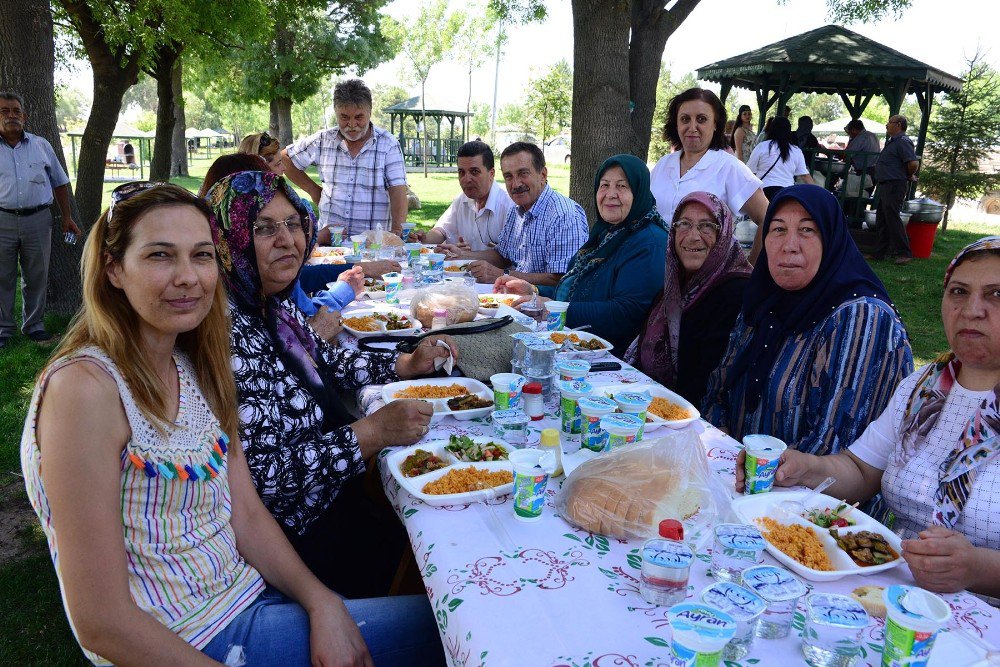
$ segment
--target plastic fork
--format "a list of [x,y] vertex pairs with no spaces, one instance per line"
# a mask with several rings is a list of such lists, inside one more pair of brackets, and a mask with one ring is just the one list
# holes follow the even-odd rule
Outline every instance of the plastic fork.
[[813,499],[824,490],[836,482],[835,478],[831,476],[825,479],[810,492],[800,500],[788,500],[778,503],[778,508],[789,516],[801,517],[807,509],[807,503]]

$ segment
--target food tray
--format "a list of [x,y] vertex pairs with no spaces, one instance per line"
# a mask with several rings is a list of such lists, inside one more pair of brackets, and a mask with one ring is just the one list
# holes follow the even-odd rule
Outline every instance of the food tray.
[[496,316],[497,312],[497,307],[492,307],[488,305],[490,300],[494,300],[503,302],[508,306],[521,297],[514,294],[500,294],[492,293],[490,294],[480,294],[479,297],[480,302],[479,313],[486,315],[490,317]]
[[385,329],[385,323],[379,322],[383,326],[380,330],[368,332],[357,330],[344,323],[344,329],[360,339],[380,335],[407,335],[417,331],[420,329],[419,323],[407,311],[385,307],[380,308],[363,308],[352,310],[343,314],[343,319],[369,316],[382,313],[393,313],[404,318],[411,323],[411,327],[406,329],[388,330]]
[[[832,571],[822,571],[807,567],[783,553],[768,541],[766,547],[770,554],[783,565],[812,581],[834,581],[849,575],[869,575],[896,567],[903,562],[901,542],[898,536],[876,520],[856,508],[849,515],[857,524],[848,528],[837,529],[840,534],[847,534],[864,530],[875,532],[883,536],[889,545],[900,557],[893,561],[879,565],[867,566],[857,565],[847,553],[839,548],[827,529],[820,528],[804,518],[789,518],[777,507],[778,503],[787,500],[800,500],[810,491],[776,491],[737,498],[732,503],[732,509],[740,519],[746,523],[756,525],[764,532],[763,528],[755,523],[756,519],[767,516],[783,524],[796,523],[813,528],[836,569]],[[835,508],[843,501],[820,493],[806,506],[807,510],[817,508]]]
[[342,264],[346,263],[345,256],[347,253],[345,249],[341,247],[317,246],[311,254],[306,263],[311,265],[328,264]]
[[604,349],[596,350],[577,350],[567,348],[563,353],[568,358],[590,359],[608,355],[614,346],[606,340],[594,334],[584,331],[572,331],[552,332],[544,331],[539,333],[540,336],[551,338],[551,334],[576,334],[581,340],[595,340],[604,345]]
[[[432,506],[443,506],[470,503],[509,494],[514,484],[510,483],[485,490],[454,494],[433,495],[421,492],[424,485],[441,477],[454,468],[472,467],[492,471],[513,470],[510,461],[471,462],[461,462],[444,449],[449,440],[438,440],[415,445],[391,453],[386,462],[393,477],[408,493]],[[422,449],[436,455],[449,464],[447,467],[410,478],[403,476],[400,469],[402,462],[417,449]],[[473,437],[476,443],[494,442],[500,444],[509,452],[515,449],[508,443],[498,438],[482,437]]]
[[658,384],[644,383],[636,383],[634,384],[624,384],[601,387],[597,390],[607,396],[620,392],[647,392],[652,396],[666,399],[690,411],[692,416],[684,419],[676,420],[666,420],[647,411],[646,433],[662,425],[674,429],[682,429],[700,418],[700,413],[696,407],[681,396]]
[[[454,377],[446,378],[430,378],[402,381],[385,385],[382,390],[383,399],[387,403],[400,399],[394,398],[394,394],[399,391],[415,385],[444,385],[457,384],[465,386],[471,394],[493,401],[493,393],[491,389],[481,382],[470,378]],[[447,415],[452,416],[456,419],[464,421],[487,416],[493,410],[493,406],[468,410],[455,411],[448,408],[447,403],[448,399],[416,399],[424,400],[433,405],[435,411],[431,421],[436,421]]]

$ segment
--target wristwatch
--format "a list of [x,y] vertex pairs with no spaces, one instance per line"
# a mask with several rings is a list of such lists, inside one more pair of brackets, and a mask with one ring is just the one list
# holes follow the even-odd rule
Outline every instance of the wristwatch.
[[508,268],[504,268],[503,270],[503,274],[506,275],[510,275],[510,269]]

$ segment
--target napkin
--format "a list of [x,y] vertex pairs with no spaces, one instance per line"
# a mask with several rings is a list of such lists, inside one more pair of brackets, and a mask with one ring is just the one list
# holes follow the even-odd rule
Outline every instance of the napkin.
[[434,364],[435,370],[439,370],[443,369],[449,377],[453,371],[454,365],[454,357],[448,344],[442,340],[437,340],[435,345],[443,347],[449,352],[447,358],[436,357],[434,360]]

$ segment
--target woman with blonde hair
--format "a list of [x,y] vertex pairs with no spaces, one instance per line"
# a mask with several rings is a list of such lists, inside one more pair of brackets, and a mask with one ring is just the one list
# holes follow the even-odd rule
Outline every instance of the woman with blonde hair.
[[247,135],[241,142],[237,150],[238,153],[256,155],[260,156],[266,163],[268,170],[278,175],[283,175],[286,170],[280,154],[280,146],[278,141],[266,132]]
[[[82,266],[83,305],[59,348],[39,376],[22,435],[21,458],[27,491],[48,542],[70,624],[87,658],[96,664],[215,664],[241,659],[253,665],[372,664],[372,658],[401,663],[426,645],[425,633],[437,634],[432,619],[417,629],[407,609],[395,619],[387,618],[382,601],[344,602],[309,573],[256,495],[237,435],[238,421],[225,296],[205,202],[174,185],[137,182],[115,188],[109,209],[97,220],[86,242]],[[399,635],[399,621],[412,626]]]

